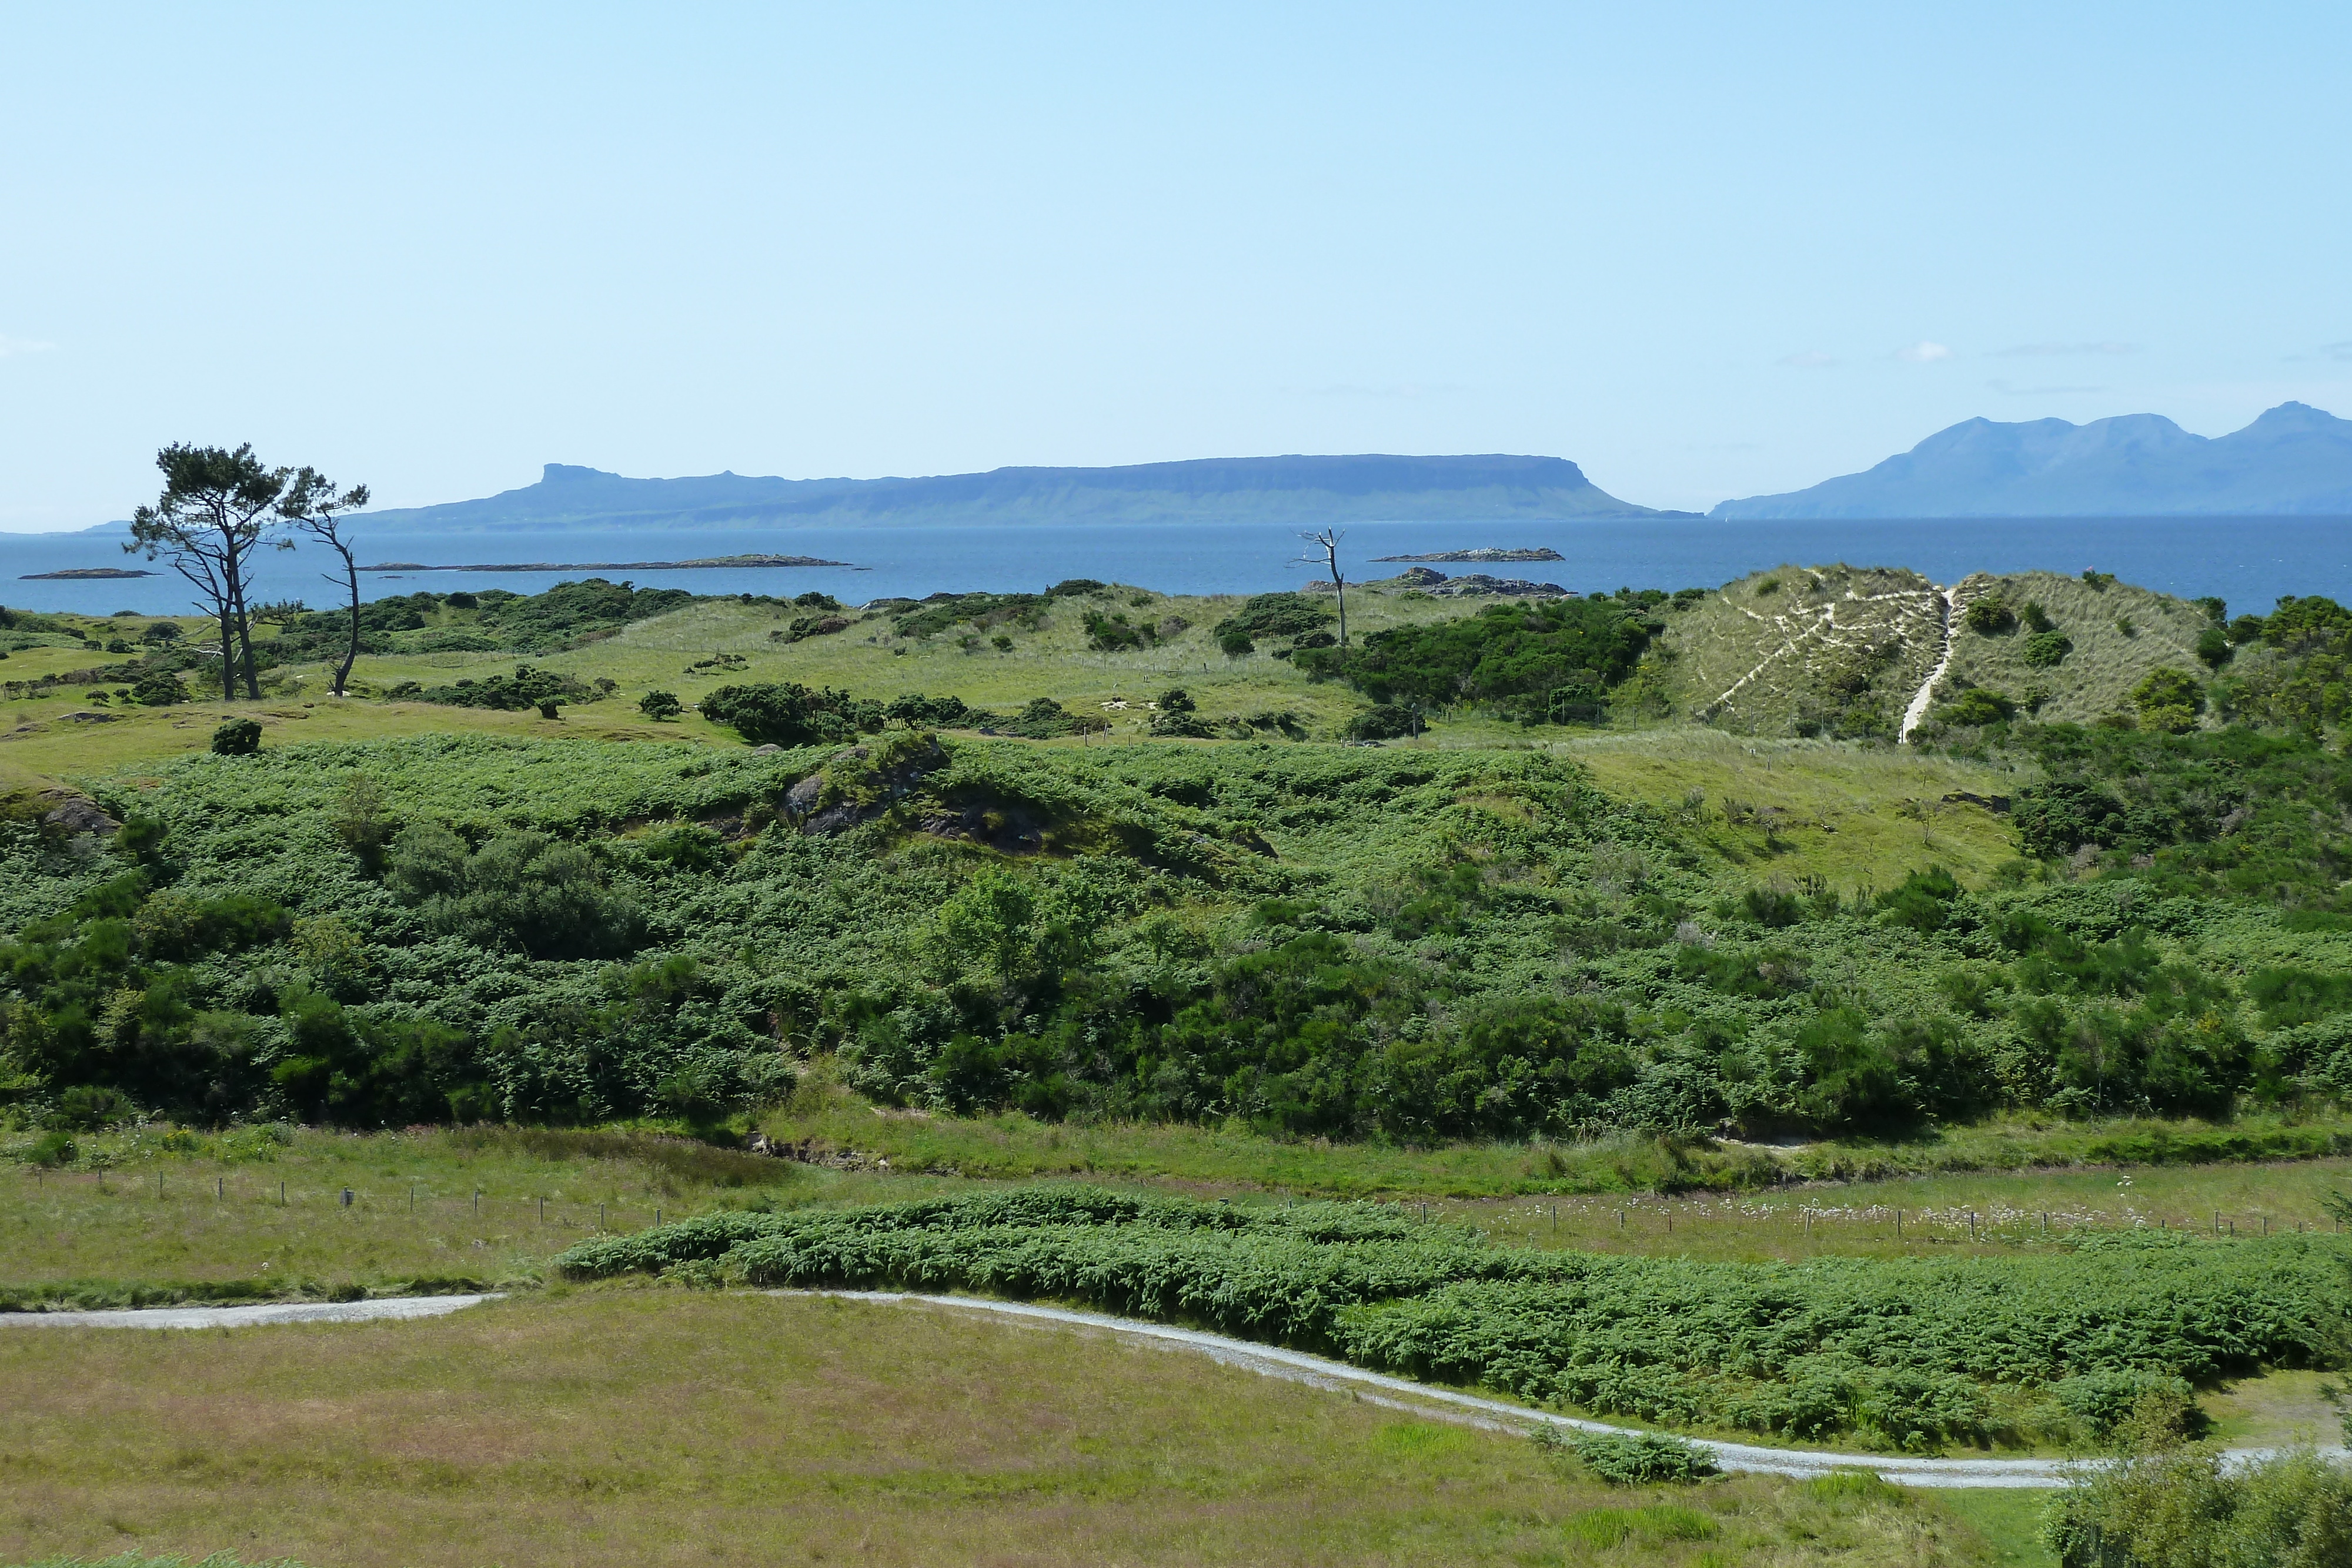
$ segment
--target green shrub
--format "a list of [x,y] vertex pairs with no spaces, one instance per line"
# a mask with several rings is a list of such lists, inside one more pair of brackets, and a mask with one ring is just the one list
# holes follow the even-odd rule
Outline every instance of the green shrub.
[[2049,1516],[2045,1539],[2063,1568],[2327,1568],[2352,1561],[2352,1476],[2306,1447],[2236,1469],[2225,1469],[2219,1454],[2201,1449],[2163,1449],[2133,1457],[2113,1468],[2087,1470],[2066,1490]]
[[1236,633],[1246,638],[1297,638],[1319,631],[1336,613],[1319,602],[1295,592],[1259,594],[1249,599],[1239,612],[1214,625],[1211,633],[1222,642]]
[[[84,1084],[67,1089],[60,1094],[48,1120],[52,1129],[59,1133],[98,1131],[135,1118],[139,1112],[128,1097],[109,1086]],[[71,1145],[67,1144],[68,1157],[71,1158]]]
[[2060,1405],[2095,1437],[2105,1438],[2144,1407],[2151,1396],[2169,1400],[2184,1410],[2193,1406],[2193,1392],[2186,1380],[2160,1373],[2140,1370],[2109,1369],[2081,1374],[2059,1380],[2050,1390]]
[[859,733],[877,733],[884,726],[887,711],[881,704],[856,699],[844,691],[813,688],[793,682],[722,686],[705,696],[699,706],[704,716],[732,728],[748,743],[794,747],[814,744],[839,744],[853,740]]
[[511,677],[493,675],[480,680],[461,679],[447,686],[426,687],[417,694],[420,700],[441,705],[518,712],[535,708],[547,700],[583,701],[591,697],[590,688],[573,677],[519,663]]
[[1410,737],[1417,732],[1418,725],[1414,714],[1406,707],[1381,703],[1350,718],[1346,731],[1350,738],[1360,740],[1380,740]]
[[1943,721],[1951,725],[1975,727],[2004,721],[2014,716],[2015,705],[2001,693],[1985,687],[1971,687],[1961,692],[1943,706],[1939,715]]
[[2000,599],[1988,596],[1978,598],[1970,602],[1963,615],[1964,623],[1971,631],[1982,635],[2000,635],[2014,631],[2018,624],[2018,616]]
[[2130,695],[2143,727],[2166,734],[2180,734],[2194,729],[2206,703],[2202,689],[2190,674],[2169,667],[2158,667],[2142,679]]
[[187,694],[175,674],[166,671],[153,671],[141,676],[131,685],[132,698],[141,705],[152,706],[170,706],[187,700]]
[[1383,629],[1364,638],[1358,648],[1301,651],[1297,662],[1312,675],[1339,675],[1379,704],[1440,709],[1460,703],[1468,690],[1487,711],[1528,723],[1591,722],[1601,716],[1603,695],[1632,676],[1653,639],[1666,628],[1656,609],[1667,597],[1654,590],[1628,595],[1491,604],[1476,615]]
[[2040,669],[2056,667],[2073,650],[2072,641],[2063,632],[2053,630],[2033,632],[2025,639],[2020,649],[2020,658],[2030,667]]
[[233,757],[250,756],[261,749],[262,727],[257,721],[248,718],[229,720],[216,727],[211,738],[210,748],[215,755]]
[[[1706,1449],[1665,1434],[1580,1434],[1570,1440],[1578,1457],[1592,1474],[1612,1485],[1625,1487],[1693,1482],[1717,1473],[1717,1467]],[[1686,1525],[1675,1539],[1706,1539],[1712,1529],[1694,1533]]]

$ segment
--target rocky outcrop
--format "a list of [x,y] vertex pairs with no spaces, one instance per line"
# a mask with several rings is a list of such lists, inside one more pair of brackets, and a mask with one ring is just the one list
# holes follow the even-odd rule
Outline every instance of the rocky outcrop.
[[1559,584],[1517,579],[1501,579],[1480,573],[1471,573],[1454,578],[1427,590],[1434,595],[1444,597],[1538,597],[1563,598],[1575,596]]
[[848,747],[834,755],[821,770],[796,782],[786,794],[783,805],[787,816],[807,834],[835,835],[882,815],[914,793],[927,776],[948,764],[947,754],[935,738],[926,736],[915,746],[882,742]]
[[68,791],[52,789],[39,791],[36,799],[47,806],[40,819],[45,827],[69,835],[89,833],[103,837],[118,832],[121,824],[89,798]]

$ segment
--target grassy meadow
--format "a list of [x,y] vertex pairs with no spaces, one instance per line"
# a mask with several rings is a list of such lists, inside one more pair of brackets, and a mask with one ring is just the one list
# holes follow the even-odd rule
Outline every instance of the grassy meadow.
[[1084,1333],[834,1301],[667,1291],[604,1291],[491,1304],[430,1322],[195,1333],[16,1333],[0,1335],[0,1376],[15,1417],[0,1465],[0,1560],[216,1551],[323,1564],[861,1562],[1207,1563],[1311,1562],[1727,1564],[1976,1564],[2003,1561],[1963,1507],[1861,1479],[1804,1485],[1747,1478],[1674,1489],[1610,1490],[1528,1443]]
[[425,1128],[368,1134],[292,1128],[212,1134],[141,1131],[84,1136],[69,1168],[31,1164],[29,1136],[0,1138],[0,1235],[6,1238],[0,1301],[18,1308],[178,1300],[311,1299],[542,1285],[550,1259],[580,1239],[731,1208],[781,1210],[901,1201],[1044,1181],[1078,1181],[1262,1207],[1334,1197],[1400,1206],[1517,1246],[1748,1261],[1838,1257],[2001,1256],[2046,1249],[2084,1234],[2154,1227],[2230,1237],[2336,1229],[2326,1202],[2352,1187],[2352,1159],[1941,1170],[1863,1180],[1804,1180],[1794,1159],[1780,1179],[1725,1190],[1659,1191],[1676,1166],[1653,1145],[1629,1140],[1588,1146],[1501,1145],[1381,1150],[1271,1139],[1241,1128],[1062,1127],[1024,1117],[930,1118],[846,1107],[826,1115],[761,1117],[771,1135],[808,1146],[809,1161],[749,1155],[670,1132]]
[[[331,697],[321,664],[297,664],[276,671],[262,703],[204,701],[165,709],[89,703],[86,687],[53,687],[47,695],[0,700],[0,764],[49,778],[85,778],[205,747],[225,716],[255,718],[272,746],[459,730],[528,737],[570,734],[734,746],[737,737],[695,715],[691,705],[719,685],[791,680],[884,700],[908,693],[959,695],[975,706],[1013,709],[1042,695],[1074,711],[1105,712],[1103,703],[1131,703],[1131,712],[1111,711],[1114,738],[1143,731],[1144,706],[1171,686],[1184,686],[1211,720],[1275,709],[1295,710],[1309,730],[1328,738],[1364,704],[1341,685],[1312,683],[1268,648],[1235,658],[1220,652],[1209,629],[1242,606],[1241,597],[1164,596],[1137,588],[1115,595],[1120,612],[1160,624],[1182,619],[1188,627],[1143,650],[1095,651],[1077,613],[1065,605],[1047,613],[1039,631],[1018,630],[1009,653],[976,637],[897,637],[887,619],[858,622],[846,632],[782,644],[771,639],[790,611],[709,599],[575,647],[520,660],[593,685],[601,677],[616,683],[611,697],[582,704],[553,722],[534,714]],[[511,671],[520,659],[511,653],[366,653],[353,668],[354,692],[378,695],[410,680],[428,686]],[[1464,606],[1378,583],[1349,590],[1350,634],[1458,616]],[[120,656],[77,647],[39,647],[13,654],[0,671],[11,682],[120,663]],[[656,689],[676,693],[689,707],[680,719],[656,724],[638,715],[637,699]],[[472,623],[473,611],[441,609],[428,620],[434,629],[458,631]],[[694,669],[698,662],[740,659],[736,667]],[[177,619],[191,638],[204,634],[199,620]],[[104,619],[65,618],[102,630]],[[1490,727],[1465,718],[1469,735]]]

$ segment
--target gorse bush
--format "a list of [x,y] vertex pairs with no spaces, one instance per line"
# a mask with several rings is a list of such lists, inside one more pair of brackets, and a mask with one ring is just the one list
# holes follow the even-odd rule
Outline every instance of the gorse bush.
[[1726,1425],[1808,1439],[1852,1430],[1907,1449],[1982,1440],[2021,1421],[2064,1427],[2070,1414],[2042,1390],[2086,1375],[2209,1377],[2263,1362],[2305,1363],[2326,1354],[2342,1316],[2330,1302],[2345,1251],[2332,1238],[2284,1237],[2231,1244],[2121,1236],[2070,1251],[2032,1258],[1742,1265],[1512,1249],[1379,1206],[1316,1205],[1262,1212],[1060,1186],[889,1207],[791,1214],[713,1216],[572,1248],[560,1266],[581,1279],[709,1264],[752,1284],[964,1290],[1080,1301],[1121,1313],[1202,1322],[1225,1333],[1331,1354],[1374,1369],[1501,1388],[1517,1396],[1659,1422]]
[[845,692],[810,688],[796,682],[722,686],[705,696],[699,706],[706,718],[734,728],[747,742],[790,746],[844,742],[883,728],[886,710],[881,704],[856,699]]
[[1666,627],[1661,611],[1674,601],[1657,590],[1628,594],[1489,605],[1476,616],[1382,629],[1352,648],[1301,650],[1295,662],[1311,674],[1344,679],[1381,704],[1448,709],[1464,703],[1532,724],[1585,721],[1603,716],[1605,693],[1631,677],[1652,640]]
[[478,680],[462,679],[449,685],[426,688],[416,694],[419,700],[443,705],[520,712],[549,704],[591,701],[594,693],[576,678],[524,664],[517,665],[512,677],[494,675]]

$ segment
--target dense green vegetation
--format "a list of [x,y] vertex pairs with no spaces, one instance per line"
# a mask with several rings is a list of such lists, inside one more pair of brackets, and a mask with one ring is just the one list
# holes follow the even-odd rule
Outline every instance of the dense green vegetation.
[[2327,1355],[2342,1313],[2327,1303],[2343,1263],[2341,1247],[2312,1237],[2225,1244],[2167,1236],[2106,1235],[2035,1258],[1739,1265],[1517,1249],[1379,1206],[1318,1205],[1255,1211],[1066,1186],[841,1211],[712,1215],[572,1248],[559,1263],[578,1278],[650,1270],[770,1286],[916,1287],[1079,1301],[1120,1313],[1199,1322],[1229,1333],[1332,1354],[1373,1368],[1501,1388],[1525,1398],[1658,1422],[1741,1428],[1806,1439],[1853,1432],[1902,1449],[2055,1437],[2100,1438],[2144,1392],[2268,1363],[2306,1363]]
[[[1999,718],[1950,734],[1955,749],[2028,770],[2010,814],[2021,855],[1984,887],[1929,871],[1881,889],[1726,864],[1724,838],[1696,803],[1649,809],[1602,794],[1580,768],[1539,752],[1156,744],[1080,751],[929,737],[935,726],[1036,738],[1081,736],[1106,722],[1042,696],[1009,717],[942,695],[870,699],[787,681],[719,686],[699,706],[760,752],[447,737],[196,757],[93,786],[123,830],[93,838],[21,795],[2,824],[0,1089],[21,1118],[86,1124],[134,1107],[197,1119],[285,1114],[368,1124],[485,1116],[570,1123],[651,1113],[709,1121],[783,1092],[814,1063],[880,1103],[1078,1119],[1240,1123],[1266,1133],[1410,1142],[1635,1133],[1885,1134],[2007,1109],[2224,1118],[2249,1105],[2292,1112],[2352,1093],[2352,913],[2343,905],[2352,770],[2308,728],[2080,726]],[[1309,646],[1325,609],[1299,594],[1249,601],[1234,629],[1299,639],[1296,659],[1420,707],[1452,698],[1558,707],[1562,691],[1633,686],[1673,600],[1634,593],[1522,605],[1373,632],[1359,649]],[[593,582],[455,607],[498,626],[577,629],[636,609],[634,590]],[[2330,656],[2345,618],[2326,601],[2298,601],[2231,635],[2274,642],[2267,668]],[[1073,582],[1000,601],[952,596],[893,612],[982,625],[1069,600],[1099,615],[1130,591]],[[446,701],[518,708],[586,695],[577,682],[527,666],[442,693]],[[1171,689],[1150,716],[1155,734],[1296,733],[1282,712],[1210,727]]]
[[[29,812],[6,825],[6,1052],[15,1100],[42,1116],[84,1088],[187,1116],[281,1113],[367,1124],[484,1115],[577,1121],[658,1111],[701,1117],[786,1088],[804,1062],[832,1054],[849,1083],[882,1102],[1091,1118],[1242,1121],[1270,1132],[1412,1140],[1636,1130],[1884,1131],[2013,1105],[2179,1114],[2332,1099],[2352,1088],[2352,1001],[2336,983],[2347,939],[2321,910],[2300,796],[2277,796],[2283,859],[2317,902],[2304,915],[2266,908],[2286,869],[2242,887],[2179,845],[2139,866],[2125,843],[2084,882],[2020,861],[2010,884],[1970,892],[1939,873],[1880,891],[1726,881],[1677,819],[1607,798],[1573,766],[1534,753],[1131,745],[1089,754],[984,741],[943,744],[895,727],[862,756],[821,747],[717,754],[612,743],[443,737],[190,758],[99,795],[128,824],[103,852]],[[2304,742],[2259,742],[2282,779],[2333,778]],[[2096,746],[2227,747],[2253,740],[2096,734]],[[2069,799],[2054,786],[2020,809],[2028,831]]]
[[2352,1477],[2306,1447],[2242,1469],[2225,1468],[2221,1456],[2206,1448],[2159,1443],[2111,1469],[2087,1473],[2068,1490],[2048,1521],[2047,1539],[2063,1568],[2321,1568],[2352,1560]]
[[1589,722],[1605,717],[1609,694],[1633,675],[1653,639],[1667,628],[1664,614],[1689,603],[1688,597],[1627,590],[1622,594],[1489,604],[1474,616],[1375,632],[1355,647],[1303,650],[1296,656],[1300,668],[1346,680],[1378,703],[1424,711],[1470,705],[1528,724]]

